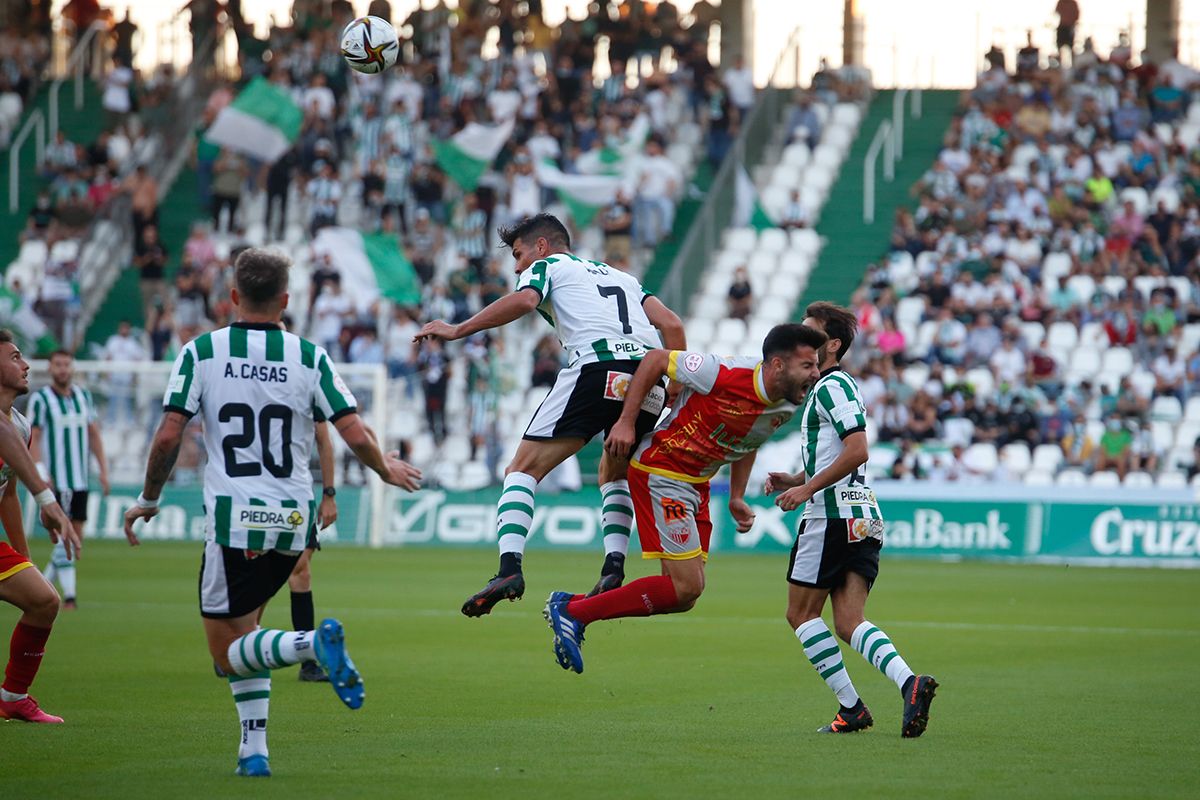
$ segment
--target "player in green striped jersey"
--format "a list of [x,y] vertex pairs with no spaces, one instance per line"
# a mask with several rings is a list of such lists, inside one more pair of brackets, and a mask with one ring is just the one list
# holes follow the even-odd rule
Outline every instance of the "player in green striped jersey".
[[820,730],[826,733],[847,733],[870,728],[874,721],[847,674],[837,642],[820,616],[827,599],[831,600],[836,633],[900,688],[904,701],[901,736],[914,739],[924,732],[937,683],[930,675],[915,675],[884,632],[863,617],[868,594],[878,573],[884,526],[874,492],[867,486],[862,468],[868,460],[867,415],[856,382],[839,365],[857,334],[857,319],[852,311],[831,303],[817,302],[807,308],[804,324],[824,332],[829,339],[820,354],[821,377],[810,391],[800,416],[802,470],[798,474],[770,473],[765,491],[784,490],[776,502],[785,511],[804,508],[788,567],[789,595],[787,618],[803,648],[806,656],[837,697],[841,707],[833,722]]
[[364,697],[361,677],[345,650],[343,626],[335,619],[325,619],[314,632],[255,629],[264,606],[289,578],[310,536],[316,512],[309,463],[316,421],[329,421],[360,460],[389,484],[412,491],[419,486],[420,472],[379,447],[375,434],[361,421],[354,398],[323,349],[282,329],[282,314],[288,303],[288,259],[271,251],[250,248],[237,256],[231,299],[238,312],[238,322],[190,341],[176,359],[164,398],[164,414],[150,449],[143,492],[125,516],[125,535],[137,545],[134,522],[153,517],[179,451],[185,427],[193,415],[202,417],[208,462],[204,474],[206,540],[200,579],[201,612],[212,658],[229,680],[241,723],[237,775],[269,776],[266,730],[271,670],[313,660],[322,666],[339,698],[351,709],[360,707]]
[[[98,468],[98,480],[104,496],[109,493],[108,469],[91,392],[74,382],[74,356],[66,350],[57,350],[49,358],[50,384],[33,393],[28,407],[31,426],[30,451],[40,460],[39,469],[48,480],[81,539],[88,514],[90,461],[94,455]],[[58,582],[62,590],[64,610],[76,608],[76,565],[67,556],[64,544],[60,541],[55,547],[44,574],[49,580]]]

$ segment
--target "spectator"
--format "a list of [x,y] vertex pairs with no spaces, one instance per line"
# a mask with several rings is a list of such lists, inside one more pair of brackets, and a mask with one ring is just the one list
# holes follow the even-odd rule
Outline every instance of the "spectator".
[[732,282],[727,294],[728,315],[734,319],[745,320],[751,313],[753,306],[753,294],[747,271],[744,266],[738,266],[735,271]]
[[131,174],[122,182],[121,190],[130,194],[135,247],[144,240],[146,227],[158,225],[158,214],[159,192],[157,180],[151,175],[144,164],[139,164]]
[[385,362],[385,353],[382,343],[378,340],[376,331],[374,327],[367,327],[360,331],[351,343],[348,354],[349,361],[356,364],[381,364]]
[[708,159],[711,166],[715,171],[724,160],[737,134],[741,113],[723,86],[714,77],[710,75],[705,81],[704,88],[709,126]]
[[446,420],[446,401],[451,365],[446,355],[442,341],[435,338],[427,338],[422,342],[417,361],[417,367],[421,375],[425,409],[426,422],[436,445],[440,447],[447,435]]
[[227,229],[222,225],[222,211],[228,209],[228,231],[237,228],[237,216],[243,184],[247,174],[247,168],[244,159],[232,150],[223,148],[214,166],[212,188],[212,215],[214,228],[219,231]]
[[968,332],[965,343],[965,357],[964,366],[973,366],[984,363],[1000,348],[1002,336],[999,329],[994,323],[990,314],[982,313],[976,316],[974,323]]
[[1056,54],[1061,60],[1064,48],[1067,55],[1071,56],[1072,66],[1074,66],[1074,48],[1076,29],[1080,16],[1079,6],[1076,0],[1057,0],[1054,12],[1058,17],[1058,24],[1056,30]]
[[1000,348],[993,352],[988,362],[997,379],[1003,384],[1014,386],[1020,385],[1026,373],[1026,359],[1022,352],[1017,348],[1015,338],[1009,334],[1002,338]]
[[1113,414],[1107,419],[1105,430],[1099,442],[1099,450],[1096,469],[1100,471],[1116,470],[1119,478],[1123,481],[1130,468],[1132,451],[1133,436],[1130,430],[1123,422],[1120,416]]
[[808,210],[801,201],[800,189],[792,189],[787,202],[783,207],[779,221],[778,226],[786,230],[809,228],[811,224],[811,216]]
[[323,347],[336,359],[342,358],[341,341],[344,327],[351,319],[353,308],[350,298],[343,293],[340,275],[328,283],[316,299],[312,309],[312,338]]
[[472,192],[464,195],[456,235],[458,253],[465,258],[473,273],[473,280],[481,280],[487,259],[488,247],[487,214],[479,205],[477,193]]
[[1185,362],[1178,354],[1174,342],[1167,342],[1163,353],[1154,360],[1151,368],[1155,378],[1154,396],[1174,396],[1182,403],[1186,400],[1185,390],[1187,373],[1187,367]]
[[798,92],[799,96],[796,103],[790,111],[786,127],[788,141],[799,141],[808,145],[810,149],[814,149],[820,141],[822,129],[820,118],[814,109],[812,96],[806,92]]
[[416,373],[416,348],[413,341],[421,327],[407,308],[396,306],[393,312],[393,320],[388,329],[385,351],[389,377],[393,379],[403,379],[405,383],[405,393],[410,400],[413,396],[415,389],[414,377]]
[[729,93],[730,100],[740,115],[744,117],[752,110],[755,100],[755,90],[752,70],[746,62],[743,55],[739,54],[734,57],[733,65],[726,70],[722,79],[722,83]]
[[1095,450],[1095,444],[1087,432],[1087,421],[1085,415],[1079,412],[1063,437],[1061,443],[1065,462],[1068,466],[1086,471],[1092,467]]
[[[266,195],[265,223],[267,238],[283,238],[288,220],[287,208],[290,186],[299,164],[299,157],[294,146],[266,168],[264,179]],[[276,207],[278,207],[279,224],[276,232],[276,227],[272,225]]]
[[316,177],[307,184],[306,193],[310,203],[309,220],[309,232],[313,239],[322,228],[336,225],[339,207],[342,195],[342,188],[340,183],[335,177],[334,165],[320,159],[314,166]]
[[898,329],[892,316],[883,319],[882,328],[876,339],[876,345],[881,355],[886,357],[897,366],[902,366],[907,343],[904,333]]
[[557,339],[552,334],[545,334],[536,344],[533,353],[534,361],[530,387],[549,387],[553,385],[562,366],[562,349]]
[[604,233],[605,262],[621,269],[628,268],[632,251],[633,208],[626,193],[619,189],[613,201],[601,213],[601,226]]
[[1189,483],[1195,484],[1196,476],[1200,474],[1200,437],[1198,437],[1194,443],[1193,449],[1192,462],[1188,467],[1186,474]]
[[943,308],[938,311],[933,347],[931,351],[933,359],[940,362],[953,365],[959,365],[963,363],[967,354],[966,345],[967,329],[961,322],[954,318],[949,308]]
[[634,235],[639,245],[646,247],[654,247],[671,232],[674,223],[675,197],[682,187],[683,176],[678,167],[663,154],[662,140],[652,136],[646,143],[645,153],[636,170],[636,183]]
[[123,123],[133,108],[131,88],[135,76],[130,65],[121,60],[120,55],[114,55],[112,67],[104,80],[104,89],[102,97],[102,106],[106,114],[108,127]]
[[1150,422],[1146,419],[1134,434],[1130,454],[1130,466],[1131,470],[1148,472],[1152,474],[1157,472],[1162,454],[1155,440]]
[[[126,371],[114,371],[109,374],[108,385],[109,401],[106,414],[106,424],[120,428],[130,427],[134,424],[133,411],[133,373]],[[147,354],[143,344],[133,335],[130,320],[120,320],[116,333],[110,335],[105,344],[103,357],[105,361],[124,363],[134,363],[146,360]]]
[[165,303],[167,299],[165,273],[168,255],[166,250],[159,240],[157,226],[151,223],[143,229],[140,243],[135,242],[133,263],[139,272],[139,285],[144,319],[149,320],[153,309],[156,303]]
[[443,233],[440,226],[432,221],[430,211],[425,208],[418,208],[415,214],[414,225],[407,238],[405,250],[407,256],[423,285],[428,286],[432,280],[436,269],[436,257],[443,247]]

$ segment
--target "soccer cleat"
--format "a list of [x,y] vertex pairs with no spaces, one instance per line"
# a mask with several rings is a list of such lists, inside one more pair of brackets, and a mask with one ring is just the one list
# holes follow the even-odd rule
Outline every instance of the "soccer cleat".
[[299,672],[299,680],[302,682],[329,682],[330,679],[317,663],[309,661],[301,664]]
[[513,601],[520,599],[526,590],[522,572],[517,572],[506,576],[497,575],[493,577],[483,589],[468,599],[461,608],[462,613],[469,617],[479,617],[489,614],[493,607],[502,600],[506,599]]
[[239,776],[250,777],[270,777],[271,773],[267,756],[259,754],[255,754],[244,758],[239,758],[235,774]]
[[625,577],[623,573],[609,573],[611,574],[601,575],[594,587],[586,596],[592,597],[620,587],[623,583]]
[[559,591],[551,593],[544,608],[543,615],[554,634],[554,652],[559,665],[564,669],[569,669],[581,674],[583,670],[583,661],[581,652],[584,636],[584,626],[567,613],[567,605],[573,594]]
[[360,708],[364,700],[364,688],[361,676],[346,651],[345,647],[343,626],[337,619],[327,618],[319,626],[316,634],[315,649],[318,663],[327,674],[335,692],[345,705],[352,709]]
[[65,721],[60,717],[46,713],[39,706],[35,698],[28,695],[22,699],[14,701],[6,701],[0,700],[0,718],[17,721],[22,721],[36,723],[61,723]]
[[62,606],[63,610],[77,610],[77,601],[73,598],[65,598],[62,602]]
[[932,676],[924,675],[916,675],[906,684],[904,696],[905,703],[903,716],[902,733],[902,738],[918,738],[925,732],[928,723],[929,709],[939,683]]
[[832,722],[818,730],[819,733],[851,733],[869,729],[873,724],[873,718],[865,703],[859,702],[857,711],[839,711]]

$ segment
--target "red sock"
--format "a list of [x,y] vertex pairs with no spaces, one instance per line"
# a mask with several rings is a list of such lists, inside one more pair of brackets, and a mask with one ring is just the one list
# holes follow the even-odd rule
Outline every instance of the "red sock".
[[10,657],[5,673],[5,679],[2,686],[3,690],[16,694],[25,694],[35,678],[44,654],[45,645],[51,633],[51,628],[41,628],[18,622],[14,630],[10,643]]
[[572,595],[571,601],[575,601],[584,599],[588,595],[581,593]]
[[567,606],[567,613],[585,625],[598,620],[625,617],[649,616],[658,613],[664,613],[675,608],[678,603],[677,595],[670,577],[662,575],[641,578],[623,586],[590,598],[570,601]]

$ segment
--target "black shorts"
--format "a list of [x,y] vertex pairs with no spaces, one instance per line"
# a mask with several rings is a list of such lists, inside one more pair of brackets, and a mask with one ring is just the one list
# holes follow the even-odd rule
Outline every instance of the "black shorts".
[[301,554],[269,550],[250,556],[245,550],[226,547],[206,540],[199,578],[199,592],[201,615],[206,618],[225,619],[240,617],[255,611],[269,601],[288,580]]
[[836,588],[843,584],[847,573],[853,572],[865,578],[869,589],[873,584],[879,572],[879,558],[882,542],[876,538],[866,538],[850,542],[850,524],[856,520],[836,519],[802,519],[790,556],[787,579],[793,585],[826,589]]
[[70,520],[80,522],[86,522],[88,515],[88,506],[89,490],[66,490],[60,491],[56,489],[54,493],[58,502],[67,514]]
[[[606,436],[621,414],[626,390],[640,362],[635,360],[597,362],[561,370],[553,387],[536,411],[523,437],[527,440],[540,441],[568,438],[591,439],[602,431]],[[638,440],[653,429],[665,404],[665,381],[648,394],[635,425]]]

